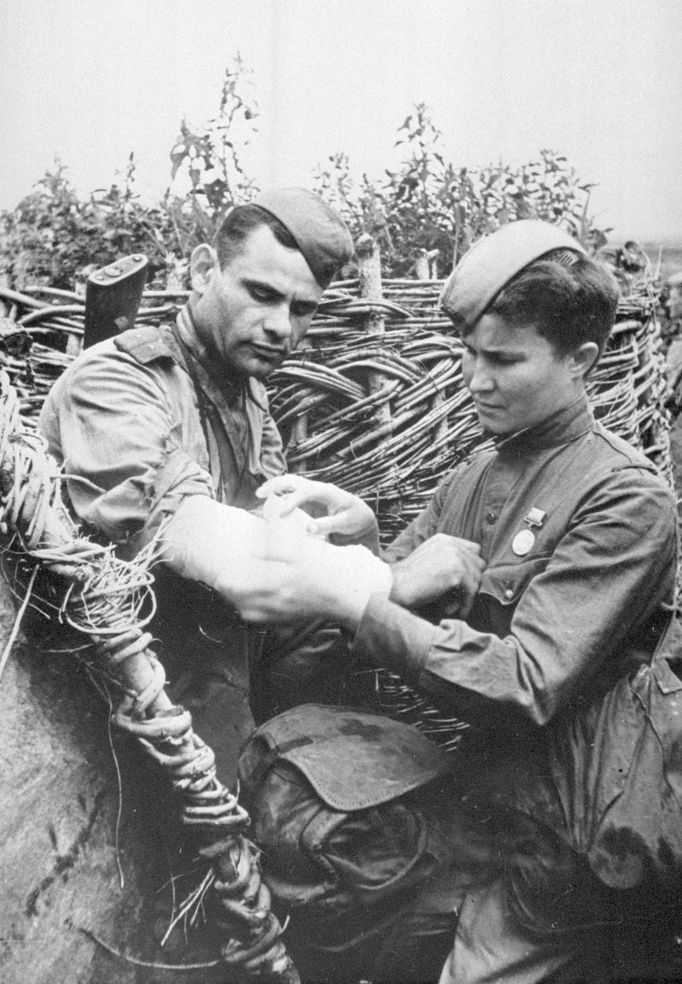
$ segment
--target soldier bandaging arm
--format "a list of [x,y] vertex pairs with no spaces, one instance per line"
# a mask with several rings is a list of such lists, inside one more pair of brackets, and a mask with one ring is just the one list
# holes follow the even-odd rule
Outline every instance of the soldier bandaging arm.
[[[352,256],[352,241],[340,218],[315,194],[296,188],[266,191],[253,205],[234,208],[218,231],[214,245],[202,244],[194,250],[190,263],[192,294],[174,324],[134,329],[86,350],[52,387],[39,420],[51,452],[64,466],[68,496],[79,519],[114,542],[123,556],[133,556],[155,533],[163,519],[170,520],[163,533],[165,565],[182,577],[210,586],[231,606],[245,612],[254,603],[253,586],[260,575],[264,585],[272,580],[254,558],[254,548],[266,531],[261,520],[248,513],[263,504],[256,494],[261,483],[286,471],[281,440],[268,411],[264,380],[303,339],[323,291],[338,268]],[[368,573],[344,581],[357,600],[360,583],[388,584],[388,573],[378,562],[356,550],[343,552],[343,564],[366,568]],[[366,506],[367,528],[360,542],[376,552],[378,543],[376,521]]]
[[[192,256],[192,296],[173,326],[137,329],[88,349],[55,385],[40,419],[51,450],[64,465],[69,497],[77,515],[130,556],[146,542],[165,518],[166,565],[176,575],[173,616],[191,621],[196,609],[187,587],[201,580],[249,620],[277,625],[315,616],[340,622],[352,632],[354,649],[379,665],[389,665],[448,710],[476,723],[456,759],[461,771],[447,809],[462,845],[472,817],[494,818],[477,831],[477,866],[453,869],[447,912],[460,914],[455,940],[443,969],[442,984],[490,979],[541,980],[556,970],[584,978],[581,961],[597,952],[599,929],[573,929],[598,921],[603,902],[600,886],[572,845],[570,785],[552,766],[557,736],[580,704],[650,655],[658,606],[672,599],[675,568],[675,512],[673,498],[646,458],[592,421],[583,382],[606,340],[617,302],[612,280],[568,237],[545,223],[514,222],[481,242],[458,264],[442,300],[465,344],[464,373],[482,423],[497,445],[445,477],[431,504],[379,559],[364,548],[376,546],[376,527],[365,506],[333,487],[304,488],[285,476],[280,440],[267,409],[262,381],[301,339],[332,271],[351,255],[348,233],[317,197],[291,189],[271,193],[229,217],[214,246],[200,246]],[[220,754],[226,716],[220,693],[240,659],[240,629],[228,624],[225,635],[200,626],[202,646],[178,636],[179,667],[198,668],[199,686],[177,695],[192,707],[197,729]],[[321,505],[328,515],[313,519],[311,531],[333,535],[340,547],[248,514],[271,493],[295,506]],[[293,690],[302,701],[309,692],[294,680]],[[328,655],[321,676],[331,675]]]
[[[257,619],[292,617],[305,597],[305,611],[340,620],[352,633],[354,650],[376,665],[390,667],[443,708],[474,724],[455,756],[457,775],[448,812],[452,823],[472,829],[478,816],[476,865],[452,868],[450,911],[460,914],[440,978],[441,984],[505,981],[596,980],[605,923],[619,920],[603,882],[618,887],[623,845],[615,844],[594,872],[578,849],[577,825],[589,776],[569,773],[561,764],[575,756],[573,717],[653,654],[661,611],[673,601],[676,566],[676,510],[672,493],[643,454],[595,422],[585,395],[585,380],[604,347],[615,316],[618,290],[610,274],[558,228],[536,220],[511,223],[479,242],[465,255],[444,287],[442,302],[464,344],[463,373],[484,429],[495,441],[495,450],[476,455],[444,478],[431,503],[383,554],[393,571],[392,596],[363,589],[351,599],[333,562],[326,568],[325,550],[339,549],[312,541],[302,550],[282,536],[263,545],[262,560],[277,565],[281,588],[273,600],[260,598],[247,613]],[[339,530],[347,538],[367,536],[368,518],[345,494],[288,478],[274,478],[258,494],[277,494],[295,508],[325,502],[329,517],[314,521],[325,532]],[[362,968],[366,977],[386,979],[384,966]],[[277,832],[269,849],[276,858]],[[656,844],[636,848],[656,852]],[[450,560],[452,583],[445,581]]]
[[[192,707],[197,730],[214,748],[222,776],[235,764],[233,746],[224,734],[240,722],[228,719],[237,694],[248,687],[247,666],[257,664],[264,634],[246,630],[236,614],[255,589],[272,585],[271,574],[249,558],[267,524],[250,512],[263,506],[254,493],[263,482],[286,471],[281,440],[269,412],[264,380],[304,338],[324,289],[353,252],[352,238],[342,220],[319,196],[300,188],[277,188],[261,194],[255,203],[234,208],[225,218],[212,244],[200,244],[190,256],[191,295],[173,323],[133,329],[86,349],[55,383],[43,406],[39,424],[51,452],[64,467],[66,493],[76,516],[94,533],[116,545],[121,557],[131,557],[161,529],[165,563],[157,577],[159,616],[153,630],[163,643],[161,654],[177,699]],[[328,678],[320,635],[311,631],[309,639],[274,640],[271,649],[276,660],[293,644],[306,674],[319,671]],[[349,553],[373,584],[387,584],[388,569],[368,551],[355,546]],[[252,726],[247,715],[238,715],[245,738]],[[209,586],[223,603],[214,604],[200,584]],[[297,696],[305,692],[305,681],[291,681]],[[332,642],[339,632],[323,631]],[[309,659],[300,655],[307,644]],[[356,583],[364,581],[358,569]]]

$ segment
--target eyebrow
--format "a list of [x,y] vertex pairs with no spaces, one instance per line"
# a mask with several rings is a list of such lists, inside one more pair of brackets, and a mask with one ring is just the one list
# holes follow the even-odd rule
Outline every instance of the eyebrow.
[[[242,281],[247,288],[255,288],[271,295],[273,299],[283,300],[286,296],[273,285],[266,281],[262,281],[255,278],[244,277]],[[315,299],[311,298],[298,298],[294,297],[291,304],[307,310],[314,311],[317,307],[319,302]]]
[[255,288],[272,295],[273,297],[284,298],[284,294],[267,281],[262,281],[255,278],[246,277],[242,279],[242,283],[248,288]]
[[506,347],[503,345],[499,347],[483,347],[476,349],[469,343],[463,339],[463,343],[465,347],[484,354],[515,356],[521,356],[526,354],[524,350]]

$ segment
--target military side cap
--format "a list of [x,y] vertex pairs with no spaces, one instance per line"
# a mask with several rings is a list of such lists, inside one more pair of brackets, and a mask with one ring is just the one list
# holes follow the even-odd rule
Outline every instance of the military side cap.
[[353,242],[347,227],[338,214],[316,193],[297,187],[287,187],[268,190],[257,197],[254,204],[267,211],[276,218],[290,231],[316,280],[324,289],[328,286],[338,269],[350,260],[354,252]]
[[567,232],[547,222],[529,219],[509,222],[477,242],[467,251],[444,284],[440,298],[441,305],[448,315],[472,328],[504,286],[527,266],[552,251],[560,249],[573,251],[579,254],[585,254],[583,247]]

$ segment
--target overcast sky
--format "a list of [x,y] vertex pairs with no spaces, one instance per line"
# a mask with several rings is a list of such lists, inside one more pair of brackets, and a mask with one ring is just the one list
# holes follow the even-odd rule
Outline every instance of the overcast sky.
[[376,176],[395,161],[395,131],[415,103],[426,102],[443,134],[448,156],[457,164],[473,167],[497,161],[526,163],[546,146],[564,154],[584,180],[599,183],[592,202],[600,223],[615,226],[614,238],[682,238],[682,0],[113,0],[1,0],[0,119],[0,207],[12,208],[58,156],[81,193],[109,185],[133,149],[138,162],[139,190],[147,197],[160,197],[169,182],[169,153],[183,116],[199,127],[216,111],[223,69],[238,50],[251,70],[261,115],[251,166],[258,183],[310,183],[313,167],[335,151],[347,151],[355,168]]

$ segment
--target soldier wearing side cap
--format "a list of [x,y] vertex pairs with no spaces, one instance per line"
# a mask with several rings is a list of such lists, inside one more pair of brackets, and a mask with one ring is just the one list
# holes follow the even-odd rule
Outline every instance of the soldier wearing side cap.
[[[245,589],[248,546],[260,525],[250,512],[263,505],[254,492],[266,480],[286,471],[281,440],[269,412],[264,380],[303,339],[321,296],[335,274],[352,256],[353,244],[346,226],[318,195],[297,187],[267,190],[252,204],[235,207],[226,217],[212,244],[197,245],[190,259],[191,295],[173,323],[132,329],[86,350],[55,384],[44,405],[40,425],[53,455],[64,465],[66,491],[77,517],[94,533],[114,543],[122,557],[132,557],[163,528],[164,565],[157,576],[160,611],[154,627],[162,642],[160,653],[174,698],[193,710],[197,732],[215,748],[222,781],[230,782],[236,747],[253,727],[243,697],[249,687],[249,665],[256,674],[265,634],[244,626],[238,615],[241,590]],[[306,657],[300,656],[301,641],[292,629],[278,640],[276,656],[288,648],[299,653],[297,667],[310,674],[334,635],[306,632]],[[304,684],[292,669],[284,676],[300,697]]]
[[[324,979],[346,981],[354,954],[367,963],[352,970],[373,981],[436,980],[444,984],[610,980],[604,942],[639,895],[627,889],[651,887],[657,872],[673,874],[678,860],[663,842],[635,837],[638,816],[602,836],[601,816],[622,795],[630,765],[623,750],[637,747],[641,725],[632,708],[614,718],[615,737],[589,717],[617,684],[649,664],[663,632],[671,632],[677,556],[675,501],[648,458],[594,421],[584,383],[600,356],[615,318],[618,290],[612,275],[562,230],[545,222],[526,220],[508,224],[479,242],[464,256],[445,285],[441,301],[463,343],[462,371],[483,427],[496,445],[446,474],[432,501],[383,555],[393,577],[389,595],[368,583],[355,591],[328,566],[333,546],[311,542],[302,551],[271,541],[266,559],[289,571],[281,594],[249,607],[248,618],[290,618],[304,593],[308,611],[340,621],[352,635],[354,650],[372,665],[390,668],[446,712],[471,723],[453,758],[454,775],[435,826],[451,832],[452,855],[419,898],[423,911],[366,905],[362,914],[337,910],[321,959]],[[306,929],[306,906],[315,904],[294,890],[291,853],[279,868],[281,833],[259,797],[259,780],[254,778],[252,819],[275,898],[297,899],[291,927],[305,953],[315,949],[315,938]],[[291,508],[325,504],[324,530],[367,535],[367,513],[344,492],[288,475],[267,482],[262,492],[280,495]],[[599,757],[610,742],[621,762]],[[681,686],[670,673],[665,693]],[[420,956],[427,938],[432,962]]]

